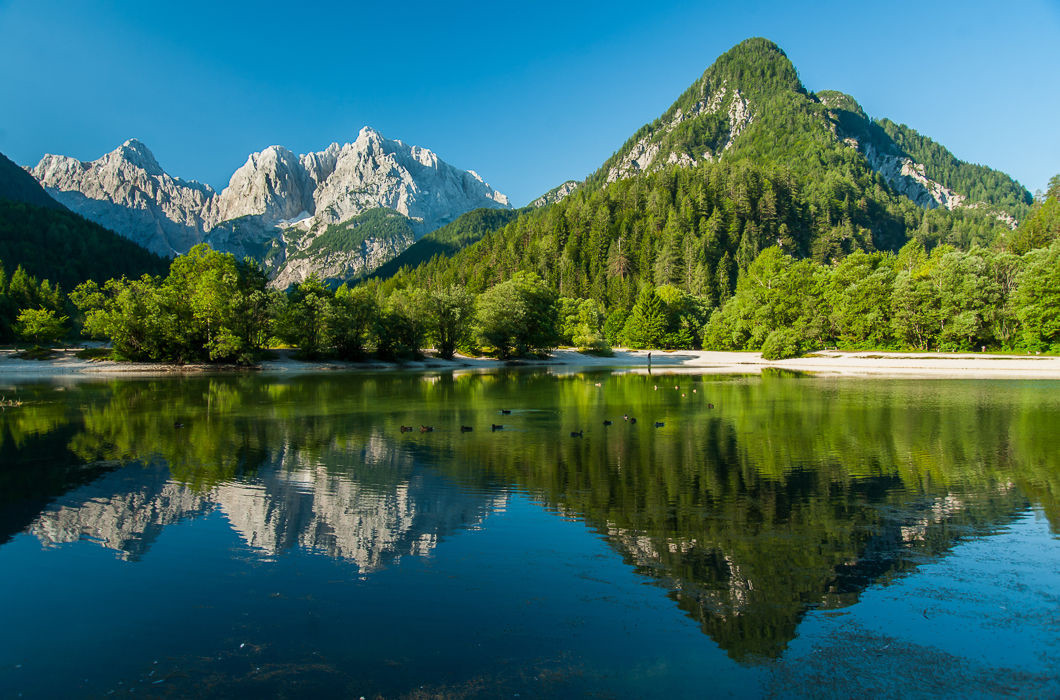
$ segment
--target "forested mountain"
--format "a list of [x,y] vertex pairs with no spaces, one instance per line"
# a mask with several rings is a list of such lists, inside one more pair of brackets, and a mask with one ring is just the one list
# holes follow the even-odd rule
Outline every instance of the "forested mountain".
[[[587,182],[591,187],[671,165],[693,166],[700,163],[748,158],[761,165],[781,165],[799,175],[819,175],[821,170],[846,172],[856,179],[867,170],[879,172],[891,186],[924,206],[954,208],[982,202],[1010,213],[1023,210],[1032,201],[1029,193],[1007,175],[988,168],[961,162],[942,146],[906,127],[887,120],[872,121],[852,97],[831,90],[813,94],[804,88],[792,63],[775,43],[758,37],[743,42],[721,56],[661,117],[637,131]],[[862,156],[849,162],[848,148],[856,149]]]
[[5,200],[30,204],[35,206],[59,210],[66,210],[63,206],[50,197],[37,181],[23,169],[0,152],[0,200]]
[[34,178],[0,153],[0,279],[5,269],[9,276],[21,266],[30,276],[48,280],[68,290],[87,279],[104,280],[125,275],[137,277],[145,272],[155,274],[163,272],[167,266],[164,260],[116,234],[69,211],[49,196]]
[[[913,237],[929,249],[942,242],[961,248],[992,244],[1011,236],[1012,213],[1026,214],[1030,197],[1018,183],[998,172],[961,163],[941,147],[904,127],[871,121],[853,99],[839,93],[811,94],[803,87],[793,65],[775,43],[751,38],[724,54],[658,119],[640,129],[581,186],[555,205],[528,212],[449,260],[436,259],[387,283],[392,287],[464,283],[477,292],[512,276],[518,270],[534,271],[564,296],[595,299],[609,309],[632,307],[641,286],[671,284],[716,306],[733,292],[737,279],[762,250],[775,245],[794,257],[833,262],[854,251],[896,251]],[[930,166],[914,161],[913,155],[929,160]]]
[[385,279],[395,274],[403,267],[415,267],[430,260],[435,256],[448,257],[479,240],[487,233],[500,228],[517,217],[520,212],[515,210],[481,208],[468,212],[449,224],[429,233],[406,249],[398,256],[375,269],[370,276]]
[[114,233],[69,211],[51,209],[0,199],[0,262],[10,272],[20,266],[33,276],[57,283],[67,290],[88,279],[100,281],[124,276],[137,277],[145,273],[161,274],[169,267],[166,260]]

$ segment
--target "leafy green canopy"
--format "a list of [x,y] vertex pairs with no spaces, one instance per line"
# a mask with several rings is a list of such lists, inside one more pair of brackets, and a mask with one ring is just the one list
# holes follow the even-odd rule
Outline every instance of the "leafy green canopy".
[[110,339],[117,355],[128,359],[171,362],[214,361],[250,362],[268,340],[270,296],[265,289],[266,279],[259,267],[251,261],[236,262],[234,256],[213,251],[204,243],[173,261],[168,275],[164,278],[145,275],[136,280],[109,280],[102,288],[92,280],[82,284],[71,295],[71,299],[84,315],[84,329],[87,334]]
[[740,281],[735,296],[713,313],[703,332],[703,346],[716,349],[761,350],[775,359],[834,344],[845,349],[979,350],[984,347],[1060,352],[1060,242],[1020,257],[1006,251],[977,249],[967,252],[940,245],[929,254],[914,240],[897,255],[856,253],[831,267],[789,257],[774,247],[763,252]]
[[1047,192],[1039,196],[1029,217],[1023,221],[1010,243],[1010,248],[1020,254],[1028,252],[1034,249],[1047,247],[1054,241],[1060,239],[1060,175],[1056,175],[1051,178]]
[[558,307],[555,293],[533,273],[516,273],[511,279],[491,288],[478,298],[476,310],[477,331],[482,343],[495,349],[498,355],[503,358],[553,348],[557,343]]
[[53,310],[41,308],[34,309],[28,308],[21,311],[15,325],[15,330],[19,336],[35,345],[57,343],[67,332],[66,324],[69,319],[65,316],[57,316]]
[[23,312],[45,310],[57,317],[61,315],[65,307],[65,298],[60,288],[51,284],[47,279],[39,281],[21,266],[17,267],[13,275],[8,277],[2,261],[0,261],[0,342],[9,342],[14,339],[19,329],[19,318]]

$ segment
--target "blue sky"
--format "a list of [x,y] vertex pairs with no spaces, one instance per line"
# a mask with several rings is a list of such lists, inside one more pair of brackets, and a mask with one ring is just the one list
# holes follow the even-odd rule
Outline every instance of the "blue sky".
[[278,143],[300,153],[351,140],[365,123],[391,138],[431,148],[451,164],[475,170],[519,206],[566,179],[579,179],[593,171],[640,126],[656,117],[725,50],[749,36],[768,36],[788,53],[809,90],[837,89],[854,95],[870,115],[906,123],[948,147],[960,158],[1002,169],[1034,191],[1060,170],[1060,0],[997,2],[653,2],[389,2],[156,2],[0,0],[0,150],[22,165],[34,165],[46,151],[91,161],[131,137],[143,139],[169,173],[222,187],[250,153]]

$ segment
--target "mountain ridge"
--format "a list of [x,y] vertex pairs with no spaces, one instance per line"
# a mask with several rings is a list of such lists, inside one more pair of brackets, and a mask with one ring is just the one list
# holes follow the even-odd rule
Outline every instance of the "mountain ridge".
[[[612,156],[561,200],[524,213],[448,259],[433,258],[411,271],[398,272],[389,287],[464,284],[478,293],[520,272],[533,272],[564,297],[593,299],[617,313],[632,308],[643,285],[675,287],[700,300],[709,310],[729,299],[739,278],[762,251],[773,246],[792,256],[831,264],[856,251],[897,251],[914,237],[928,250],[941,242],[965,249],[1000,242],[1029,207],[1029,194],[1018,182],[1000,172],[961,162],[944,148],[909,129],[871,121],[852,97],[832,91],[807,91],[787,55],[772,41],[756,38],[740,43],[718,58],[661,116],[637,130]],[[990,174],[976,201],[959,192]],[[909,152],[930,162],[918,163]]]
[[[246,162],[234,172],[227,187],[218,192],[210,186],[168,175],[144,143],[134,138],[96,160],[84,162],[65,156],[46,154],[30,172],[44,187],[50,196],[68,208],[113,229],[154,252],[170,256],[184,252],[203,240],[226,252],[254,257],[271,265],[269,272],[283,283],[295,283],[317,270],[313,261],[296,272],[284,269],[288,255],[301,251],[328,228],[377,208],[394,210],[407,219],[416,238],[477,207],[511,208],[510,202],[473,171],[461,171],[446,163],[430,150],[386,138],[370,127],[363,127],[353,143],[333,143],[321,151],[298,155],[277,144],[249,155]],[[352,257],[340,275],[353,277],[368,262]],[[398,249],[411,242],[400,240]]]

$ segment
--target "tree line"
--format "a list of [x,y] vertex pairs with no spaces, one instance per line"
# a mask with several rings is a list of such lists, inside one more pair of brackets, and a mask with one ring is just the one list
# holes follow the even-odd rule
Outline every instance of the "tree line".
[[[677,246],[621,248],[622,236],[601,248],[599,284],[569,279],[570,249],[555,252],[550,265],[540,250],[529,270],[516,267],[497,281],[480,266],[468,265],[456,276],[453,264],[439,261],[388,280],[373,279],[335,289],[314,276],[286,292],[270,289],[260,265],[200,245],[172,261],[167,274],[84,282],[66,296],[59,287],[17,268],[9,279],[0,264],[0,339],[46,344],[74,334],[108,340],[116,357],[137,361],[253,363],[270,346],[291,345],[305,358],[396,359],[416,357],[429,346],[446,358],[459,351],[509,358],[567,345],[606,355],[616,345],[635,348],[760,350],[773,359],[820,348],[966,351],[988,349],[1060,352],[1060,221],[1057,216],[1060,181],[1055,177],[1020,230],[988,247],[974,244],[967,249],[914,236],[897,252],[855,249],[843,256],[810,256],[783,221],[797,206],[774,183],[762,181],[756,196],[736,191],[758,210],[774,209],[768,233],[776,243],[753,255],[740,244],[736,261],[722,254],[717,275],[693,248],[686,257]],[[508,224],[517,232],[527,218],[576,234],[567,216],[583,221],[587,199]],[[676,211],[658,200],[656,189],[643,210],[651,238],[655,212],[667,214],[663,233],[687,205],[675,200]],[[653,178],[647,176],[603,190],[610,197],[631,196]],[[728,205],[722,205],[698,223],[708,241]],[[480,254],[511,238],[502,229],[472,248]],[[756,176],[745,170],[729,187]],[[638,277],[631,272],[635,267],[652,271]]]
[[268,288],[261,267],[201,245],[173,261],[168,275],[83,283],[66,298],[60,289],[17,270],[9,282],[0,270],[0,327],[8,341],[16,334],[33,343],[55,342],[68,334],[71,326],[84,337],[108,340],[116,357],[133,361],[253,363],[272,345],[296,346],[302,358],[411,359],[430,346],[449,359],[458,351],[508,358],[540,352],[565,344],[605,355],[614,346],[669,349],[760,350],[769,358],[791,357],[817,348],[967,351],[989,349],[1060,352],[1060,241],[1020,256],[1007,251],[936,246],[930,253],[915,239],[896,254],[856,252],[831,265],[789,256],[776,246],[763,251],[740,278],[733,295],[719,307],[674,285],[644,285],[631,308],[608,308],[591,298],[563,297],[533,273],[521,272],[477,295],[460,285],[387,291],[378,281],[333,289],[313,276],[286,293]]
[[473,352],[483,347],[501,357],[527,354],[556,346],[558,298],[539,278],[524,273],[477,296],[456,285],[431,289],[404,289],[383,295],[377,285],[330,287],[314,276],[286,292],[270,289],[261,267],[251,259],[239,260],[201,244],[174,259],[167,274],[85,282],[66,296],[59,287],[32,277],[20,266],[9,280],[0,263],[0,343],[19,339],[36,344],[51,344],[73,335],[109,341],[116,358],[136,361],[253,363],[268,347],[284,343],[296,347],[304,359],[331,357],[347,360],[413,358],[429,345],[443,357],[451,358],[458,348]]

